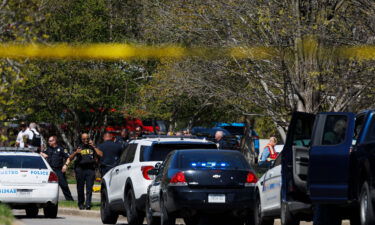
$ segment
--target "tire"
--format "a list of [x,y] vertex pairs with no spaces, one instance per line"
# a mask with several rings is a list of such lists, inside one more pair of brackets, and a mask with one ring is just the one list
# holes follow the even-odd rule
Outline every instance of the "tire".
[[362,186],[360,196],[360,224],[363,225],[370,225],[375,224],[375,217],[372,202],[370,190],[369,186],[367,182],[365,182]]
[[342,220],[341,219],[339,211],[337,206],[333,205],[314,205],[313,221],[313,225],[341,225]]
[[255,204],[253,220],[254,221],[253,224],[258,225],[273,225],[274,223],[274,219],[266,218],[262,216],[261,209],[261,204],[259,195],[256,199],[256,204]]
[[165,199],[161,198],[160,206],[161,212],[161,225],[175,225],[176,219],[175,217],[168,212],[164,204],[164,200]]
[[300,221],[292,215],[292,214],[289,210],[289,208],[286,202],[281,201],[280,206],[281,204],[281,225],[299,225]]
[[146,203],[146,210],[145,208],[146,214],[146,220],[148,225],[160,225],[160,217],[157,217],[153,216],[153,212],[150,205],[149,199],[147,196]]
[[141,212],[139,212],[136,208],[136,202],[133,190],[131,189],[127,192],[126,197],[125,206],[128,223],[128,225],[142,225],[143,223],[144,217]]
[[44,214],[45,217],[48,218],[55,218],[57,217],[58,209],[58,204],[56,204],[48,203],[46,207],[43,208]]
[[25,209],[26,213],[26,216],[30,218],[34,218],[38,216],[39,210],[36,206],[32,206]]
[[111,210],[110,207],[108,200],[107,193],[106,189],[103,189],[101,193],[101,206],[100,210],[101,220],[103,224],[116,224],[119,216],[120,215],[116,213]]

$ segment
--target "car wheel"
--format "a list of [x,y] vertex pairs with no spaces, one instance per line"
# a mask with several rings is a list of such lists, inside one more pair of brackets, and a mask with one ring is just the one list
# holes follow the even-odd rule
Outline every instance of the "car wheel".
[[43,208],[44,214],[45,217],[48,218],[55,218],[57,217],[58,209],[58,204],[56,204],[48,203],[46,207]]
[[314,211],[313,216],[313,225],[341,225],[342,220],[338,209],[337,206],[329,205],[314,205],[313,208]]
[[26,216],[32,218],[34,218],[38,216],[39,209],[35,206],[32,206],[25,209],[26,213]]
[[287,203],[283,201],[281,203],[281,224],[284,225],[297,225],[301,222],[296,218],[294,217],[290,211]]
[[373,210],[372,201],[370,193],[370,190],[367,182],[365,182],[362,186],[360,196],[360,219],[361,225],[366,225],[375,224],[374,212]]
[[126,195],[125,207],[126,211],[127,218],[128,222],[128,225],[142,225],[143,223],[144,218],[141,213],[136,208],[136,203],[134,194],[133,190],[129,190]]
[[150,204],[149,199],[147,196],[146,203],[146,220],[148,225],[160,225],[160,217],[157,217],[153,216],[153,209],[152,211]]
[[261,206],[260,197],[258,196],[256,200],[256,203],[254,211],[254,224],[257,225],[273,225],[274,223],[274,219],[266,218],[263,215],[262,217]]
[[164,200],[165,199],[161,198],[160,206],[161,212],[161,225],[175,225],[176,219],[175,217],[168,212],[164,204]]
[[101,219],[103,224],[116,224],[118,219],[119,215],[111,210],[110,207],[107,196],[107,192],[106,189],[102,189],[101,192],[101,206],[100,211]]

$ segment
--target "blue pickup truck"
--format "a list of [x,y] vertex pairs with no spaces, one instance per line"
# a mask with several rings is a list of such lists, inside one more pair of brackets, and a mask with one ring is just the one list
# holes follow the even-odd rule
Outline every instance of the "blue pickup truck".
[[294,113],[288,130],[287,139],[281,155],[282,159],[281,166],[281,220],[283,225],[297,225],[302,220],[313,220],[315,225],[330,225],[341,224],[341,220],[348,219],[354,224],[368,225],[375,224],[374,206],[375,202],[375,110],[368,110],[357,114],[340,112],[311,114],[298,112]]

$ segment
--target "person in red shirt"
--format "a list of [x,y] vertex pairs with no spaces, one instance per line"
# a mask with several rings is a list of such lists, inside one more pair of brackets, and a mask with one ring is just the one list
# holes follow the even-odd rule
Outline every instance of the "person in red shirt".
[[270,162],[276,159],[278,155],[277,151],[276,153],[274,146],[275,147],[277,143],[277,141],[276,137],[271,137],[268,144],[265,147],[262,153],[261,160],[260,158],[259,164],[260,166],[264,165],[268,165],[269,163]]

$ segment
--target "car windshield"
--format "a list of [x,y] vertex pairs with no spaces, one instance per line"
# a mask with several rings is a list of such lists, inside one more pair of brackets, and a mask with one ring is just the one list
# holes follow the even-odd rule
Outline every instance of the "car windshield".
[[180,144],[155,144],[151,146],[142,146],[141,151],[140,161],[142,162],[149,161],[164,161],[164,160],[168,154],[174,150],[187,149],[217,149],[217,146],[214,144],[196,144],[182,143]]
[[41,157],[37,156],[12,156],[8,155],[6,156],[0,156],[0,169],[3,168],[8,168],[13,169],[17,168],[24,169],[47,169],[47,167]]
[[247,162],[243,155],[236,152],[232,152],[222,151],[213,151],[181,152],[180,153],[178,164],[177,168],[184,169],[214,169],[235,170],[244,170],[252,168]]

